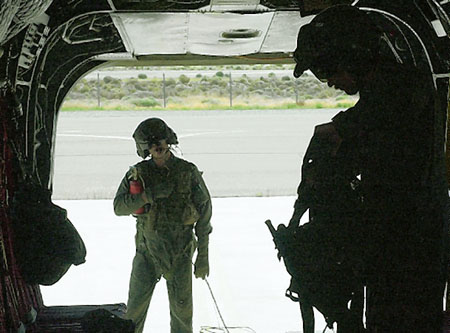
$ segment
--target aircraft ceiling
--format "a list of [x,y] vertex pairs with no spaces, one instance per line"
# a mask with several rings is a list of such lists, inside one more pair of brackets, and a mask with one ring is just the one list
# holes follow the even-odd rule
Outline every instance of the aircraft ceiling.
[[266,11],[266,12],[247,14],[219,12],[196,12],[174,13],[154,12],[112,13],[111,16],[115,25],[121,36],[127,50],[130,54],[137,57],[146,55],[161,54],[187,54],[217,56],[234,56],[261,53],[289,53],[294,51],[296,44],[296,36],[300,26],[309,22],[312,17],[301,18],[298,12],[290,11]]

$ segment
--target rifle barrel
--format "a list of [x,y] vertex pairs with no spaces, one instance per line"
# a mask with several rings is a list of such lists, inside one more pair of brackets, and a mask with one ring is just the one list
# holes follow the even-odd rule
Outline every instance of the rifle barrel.
[[268,220],[266,220],[265,223],[269,229],[270,233],[271,231],[272,236],[275,236],[276,232],[276,230],[273,226],[270,219]]

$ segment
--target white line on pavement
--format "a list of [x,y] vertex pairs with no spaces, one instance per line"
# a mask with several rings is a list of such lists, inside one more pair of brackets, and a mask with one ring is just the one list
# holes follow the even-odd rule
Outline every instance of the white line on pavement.
[[[108,139],[127,140],[134,140],[130,137],[112,136],[93,135],[87,134],[64,134],[60,133],[62,134],[57,134],[57,136],[64,137],[86,137],[102,139]],[[212,131],[210,132],[203,132],[187,134],[182,134],[177,137],[182,138],[204,135],[217,134],[221,134],[235,132],[237,131]]]

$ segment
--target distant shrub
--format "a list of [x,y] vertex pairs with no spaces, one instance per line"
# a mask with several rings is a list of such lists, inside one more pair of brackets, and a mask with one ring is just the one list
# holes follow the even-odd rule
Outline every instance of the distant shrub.
[[340,102],[335,105],[339,108],[348,108],[354,106],[354,103],[348,102]]
[[212,77],[210,81],[209,79],[209,83],[212,85],[220,85],[221,80],[217,77],[213,77],[213,79]]
[[122,99],[125,95],[125,93],[121,90],[112,90],[111,93],[112,93],[111,98],[114,99]]
[[225,74],[221,71],[217,71],[219,72],[216,72],[215,76],[219,77],[223,77],[224,75]]
[[143,73],[139,74],[138,75],[138,79],[147,79],[147,75]]
[[114,78],[112,78],[114,79],[110,82],[112,86],[120,87],[122,85],[122,81],[120,79]]
[[86,93],[90,91],[90,89],[88,85],[83,85],[79,91],[82,93]]
[[148,91],[148,88],[146,84],[144,83],[140,83],[142,84],[135,84],[135,88],[138,90],[143,91]]
[[322,103],[321,103],[317,103],[313,106],[316,106],[314,107],[320,109],[325,107],[324,106]]
[[149,107],[160,106],[160,103],[155,100],[156,99],[150,98],[146,98],[144,99],[135,100],[131,101],[131,103],[137,106],[144,107]]
[[103,78],[103,82],[107,84],[108,83],[112,82],[114,79],[110,76],[106,76]]
[[197,74],[196,75],[197,78],[201,78],[203,76],[200,74],[201,73]]
[[186,84],[185,85],[189,83],[190,79],[190,78],[183,74],[181,76],[180,74],[179,80],[182,84]]
[[283,81],[290,81],[291,79],[292,78],[288,76],[284,76],[280,79]]
[[323,90],[321,91],[317,94],[317,97],[321,99],[326,98],[332,97],[333,94],[334,93],[326,90]]
[[167,99],[167,103],[174,104],[182,104],[184,103],[184,99],[182,98],[171,96]]
[[169,78],[165,80],[166,85],[168,86],[175,85],[176,83],[175,79],[171,78]]
[[205,99],[201,101],[202,104],[215,105],[219,105],[220,103],[221,102],[215,99]]

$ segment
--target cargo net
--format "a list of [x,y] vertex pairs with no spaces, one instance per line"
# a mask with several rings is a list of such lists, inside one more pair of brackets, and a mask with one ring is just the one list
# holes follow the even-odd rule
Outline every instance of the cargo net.
[[52,0],[4,0],[0,8],[0,44],[1,46],[32,22],[34,18],[42,14],[49,6],[52,2]]
[[0,332],[19,332],[21,327],[27,323],[27,319],[32,320],[36,313],[43,305],[39,285],[30,285],[26,284],[21,275],[15,258],[12,225],[9,203],[14,193],[14,173],[13,164],[14,154],[11,148],[11,142],[10,137],[16,135],[14,127],[11,123],[11,100],[14,100],[14,94],[9,84],[0,87],[0,272]]

